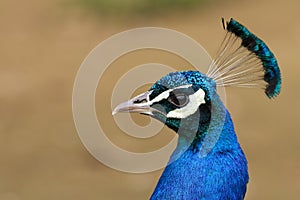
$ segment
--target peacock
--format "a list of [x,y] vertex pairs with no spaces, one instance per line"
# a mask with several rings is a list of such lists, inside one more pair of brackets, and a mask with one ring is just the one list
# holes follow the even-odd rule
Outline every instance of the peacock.
[[267,97],[271,99],[275,97],[280,93],[281,85],[281,75],[276,59],[265,43],[251,32],[244,26],[232,18],[226,23],[222,20],[226,34],[219,49],[216,57],[212,62],[206,74],[196,71],[185,71],[173,72],[163,77],[151,86],[149,90],[119,105],[114,109],[113,114],[120,112],[133,112],[147,115],[163,123],[178,134],[178,143],[151,196],[150,200],[174,200],[178,199],[197,200],[239,200],[244,199],[249,178],[248,173],[247,160],[237,138],[231,117],[217,92],[217,86],[255,87],[263,89]]

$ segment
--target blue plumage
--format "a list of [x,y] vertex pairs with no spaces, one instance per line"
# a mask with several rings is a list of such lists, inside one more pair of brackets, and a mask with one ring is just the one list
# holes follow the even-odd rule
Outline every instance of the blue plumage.
[[[230,115],[217,95],[214,81],[197,71],[190,71],[186,72],[179,72],[168,74],[152,86],[150,90],[154,90],[152,98],[168,89],[184,85],[192,84],[196,92],[200,87],[204,90],[206,94],[205,98],[206,104],[199,107],[200,117],[197,111],[186,119],[166,119],[162,116],[156,117],[179,134],[178,145],[170,159],[172,162],[166,168],[161,177],[155,190],[150,199],[187,199],[191,200],[196,199],[210,200],[217,199],[227,199],[238,200],[243,199],[246,189],[246,185],[248,181],[247,162],[245,157],[236,137]],[[213,132],[209,134],[215,134],[215,131],[220,131],[214,138],[209,140],[214,146],[206,156],[202,157],[201,153],[207,144],[203,144],[205,137],[208,137],[210,123],[214,123]],[[187,150],[183,154],[182,149],[188,145],[192,136],[192,145],[188,146]],[[164,108],[169,106],[168,101],[159,103]],[[210,110],[215,111],[214,115],[211,114]],[[178,133],[179,126],[182,130]],[[163,87],[166,84],[169,88]]]
[[217,93],[216,86],[233,86],[260,87],[264,89],[267,96],[271,98],[279,94],[281,82],[280,72],[275,57],[264,42],[235,20],[231,19],[227,24],[227,33],[223,42],[218,56],[212,63],[206,75],[196,71],[186,71],[170,73],[159,80],[146,92],[116,107],[113,113],[120,112],[136,112],[150,116],[162,122],[178,134],[178,143],[150,199],[155,200],[186,200],[242,200],[245,196],[248,178],[247,160],[238,142],[231,117]]

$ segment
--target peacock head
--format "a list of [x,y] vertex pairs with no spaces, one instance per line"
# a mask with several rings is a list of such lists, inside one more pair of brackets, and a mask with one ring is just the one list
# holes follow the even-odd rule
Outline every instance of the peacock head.
[[120,104],[114,109],[113,114],[120,112],[125,112],[138,113],[150,116],[160,121],[179,134],[188,133],[193,133],[194,138],[197,132],[204,132],[209,124],[211,116],[211,112],[212,98],[216,99],[216,83],[210,78],[197,71],[182,71],[180,72],[173,72],[163,77],[155,83],[152,86],[149,90],[127,101]]
[[209,126],[216,127],[223,127],[224,112],[226,109],[223,105],[216,91],[216,86],[258,87],[264,90],[267,97],[272,98],[276,97],[280,93],[281,85],[281,74],[275,57],[266,44],[259,38],[253,34],[245,27],[233,19],[225,24],[223,19],[223,24],[227,31],[224,39],[221,45],[218,55],[212,62],[208,71],[205,75],[197,71],[188,71],[171,73],[162,78],[158,81],[146,92],[137,96],[126,102],[122,103],[116,107],[113,113],[122,112],[135,112],[147,115],[159,120],[178,133],[186,133],[181,136],[188,137],[190,132],[197,134],[195,136],[198,140],[204,132],[205,134]]

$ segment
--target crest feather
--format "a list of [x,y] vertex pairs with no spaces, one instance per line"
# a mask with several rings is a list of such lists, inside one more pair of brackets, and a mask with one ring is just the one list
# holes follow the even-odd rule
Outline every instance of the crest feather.
[[233,19],[226,23],[226,28],[222,18],[223,26],[227,31],[224,39],[218,52],[216,59],[212,62],[208,71],[207,76],[215,80],[216,84],[219,86],[228,86],[251,87],[258,87],[264,89],[267,96],[270,98],[276,97],[280,93],[281,85],[281,76],[277,61],[274,55],[263,41],[252,33],[245,27],[241,24]]

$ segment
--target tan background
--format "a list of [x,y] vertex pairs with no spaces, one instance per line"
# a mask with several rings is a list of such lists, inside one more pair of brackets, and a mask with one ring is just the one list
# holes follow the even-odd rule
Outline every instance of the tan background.
[[[239,138],[249,160],[250,182],[246,199],[283,199],[287,200],[300,199],[299,186],[300,172],[299,121],[299,73],[300,25],[299,0],[277,1],[263,0],[245,1],[222,1],[189,11],[171,12],[167,14],[148,17],[113,17],[95,16],[79,9],[70,9],[61,1],[41,1],[37,0],[19,1],[1,0],[0,5],[0,125],[0,199],[5,200],[100,199],[147,199],[153,190],[161,171],[145,174],[128,174],[118,172],[106,167],[93,158],[84,148],[77,135],[72,118],[71,101],[73,82],[80,64],[92,48],[111,35],[130,28],[145,26],[155,26],[171,28],[187,34],[203,45],[211,55],[215,52],[224,34],[220,22],[221,17],[233,17],[240,21],[265,40],[278,58],[283,77],[283,86],[281,95],[275,100],[268,100],[261,91],[254,89],[227,89],[227,103],[232,115]],[[161,134],[148,142],[131,139],[118,130],[110,115],[110,95],[114,83],[129,67],[148,61],[161,62],[182,69],[190,68],[184,61],[171,55],[148,51],[141,52],[119,59],[107,73],[105,86],[100,84],[97,94],[97,107],[98,115],[104,125],[110,132],[109,137],[120,146],[133,151],[147,151],[161,146],[172,137],[172,133]],[[145,124],[149,121],[146,117],[134,116],[137,123]]]

